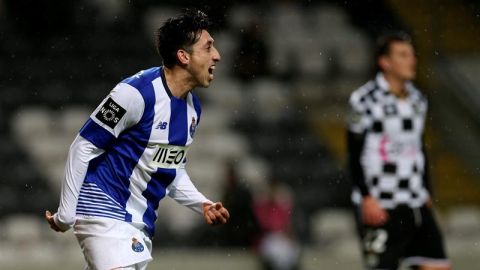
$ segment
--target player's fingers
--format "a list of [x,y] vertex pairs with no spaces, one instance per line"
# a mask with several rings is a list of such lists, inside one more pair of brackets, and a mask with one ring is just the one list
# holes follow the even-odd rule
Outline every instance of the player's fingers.
[[229,211],[225,208],[223,208],[222,213],[224,216],[224,218],[225,216],[228,220],[230,217]]
[[219,210],[220,212],[224,218],[229,219],[230,217],[230,215],[227,209],[225,208],[223,208]]
[[225,224],[226,222],[226,220],[220,212],[216,210],[212,210],[212,212],[215,216],[215,220],[217,224],[218,223]]
[[216,210],[219,210],[223,208],[223,204],[220,202],[216,202],[214,205]]
[[210,211],[208,212],[207,213],[207,214],[212,222],[211,225],[214,225],[217,221],[217,219],[215,215]]
[[220,212],[221,211],[213,211],[214,215],[216,216],[216,220],[222,223],[223,224],[227,223],[226,222],[226,220]]
[[381,225],[381,218],[380,213],[376,212],[369,212],[367,213],[365,218],[367,226],[368,225],[374,226],[378,226]]
[[207,223],[207,224],[212,225],[213,223],[213,222],[209,216],[207,212],[205,215],[206,216],[204,216]]
[[208,212],[205,212],[205,218],[207,219],[207,223],[210,225],[214,225],[216,221],[215,220],[215,215],[213,215],[210,211],[206,211]]
[[[45,213],[45,218],[48,223],[49,223],[53,230],[53,227],[57,228],[57,227],[54,221],[53,216],[50,211],[47,210]],[[56,228],[55,230],[57,230]]]
[[387,221],[388,217],[386,211],[382,211],[378,214],[377,221],[378,225],[384,225]]
[[375,223],[375,226],[381,226],[385,224],[385,220],[381,218],[378,218]]
[[379,218],[376,216],[372,216],[371,215],[370,220],[371,225],[376,226],[380,225]]
[[220,212],[218,212],[219,214],[217,218],[220,222],[222,224],[226,224],[227,220]]
[[57,232],[61,231],[60,230],[56,224],[55,224],[53,220],[49,219],[50,220],[47,220],[50,226],[50,228]]
[[50,211],[48,210],[46,210],[45,213],[45,218],[48,222],[49,221],[52,215]]
[[374,226],[379,226],[383,225],[383,224],[382,220],[377,218],[378,219],[374,219],[371,221],[371,225]]
[[366,224],[369,225],[376,226],[376,222],[375,218],[374,218],[370,216],[369,215],[366,219]]
[[363,220],[364,223],[368,225],[373,225],[373,221],[372,216],[369,211],[364,211],[362,216]]
[[56,224],[53,217],[52,213],[50,211],[46,210],[45,214],[45,218],[49,224],[51,229],[52,229],[57,232],[63,232]]

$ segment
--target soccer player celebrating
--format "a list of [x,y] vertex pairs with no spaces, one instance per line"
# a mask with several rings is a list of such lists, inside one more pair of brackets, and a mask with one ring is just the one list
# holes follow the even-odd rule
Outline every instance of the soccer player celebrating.
[[442,237],[432,212],[431,190],[428,177],[428,165],[422,140],[427,110],[427,101],[411,82],[416,77],[416,56],[410,39],[405,33],[385,37],[380,41],[375,60],[378,71],[376,78],[353,92],[350,98],[351,114],[349,118],[348,137],[349,165],[353,183],[352,199],[357,206],[356,219],[361,240],[366,269],[397,269],[401,261],[412,268],[425,270],[430,269],[445,270],[450,268],[450,264],[445,254]]
[[159,201],[167,195],[179,203],[203,214],[206,223],[213,225],[226,223],[230,215],[220,202],[213,203],[200,193],[192,183],[185,169],[186,157],[200,120],[201,110],[199,101],[192,91],[196,87],[208,87],[214,77],[214,70],[220,56],[208,31],[210,23],[206,14],[197,10],[187,10],[184,14],[166,21],[156,32],[157,49],[163,60],[163,66],[144,70],[120,82],[94,111],[71,145],[65,171],[65,180],[62,186],[60,205],[56,214],[46,212],[45,217],[53,230],[63,232],[73,227],[89,269],[145,269],[151,260],[152,242]]

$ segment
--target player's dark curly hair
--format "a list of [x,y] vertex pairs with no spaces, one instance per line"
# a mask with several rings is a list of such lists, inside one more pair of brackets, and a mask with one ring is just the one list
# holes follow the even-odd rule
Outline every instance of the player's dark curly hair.
[[377,41],[377,46],[374,59],[375,61],[375,71],[377,72],[382,71],[381,67],[378,65],[378,61],[380,57],[384,56],[389,55],[391,47],[392,44],[398,42],[404,42],[412,44],[412,39],[409,34],[405,33],[406,32],[398,31],[400,32],[395,32],[386,34],[380,37]]
[[196,43],[200,37],[201,31],[204,30],[208,30],[211,25],[211,23],[207,15],[202,11],[195,9],[185,9],[181,15],[169,19],[155,32],[155,38],[157,51],[163,60],[163,65],[169,68],[173,67],[176,64],[178,64],[177,52],[180,48],[190,52],[192,45]]

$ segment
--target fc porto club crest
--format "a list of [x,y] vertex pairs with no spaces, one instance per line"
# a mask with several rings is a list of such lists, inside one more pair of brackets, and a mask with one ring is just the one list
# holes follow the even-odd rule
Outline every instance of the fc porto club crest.
[[142,243],[137,240],[136,238],[132,238],[132,246],[131,246],[133,251],[136,252],[140,252],[144,251],[144,247]]
[[193,116],[192,118],[192,121],[190,126],[190,130],[189,128],[191,138],[193,138],[195,134],[196,128],[197,127],[196,120]]

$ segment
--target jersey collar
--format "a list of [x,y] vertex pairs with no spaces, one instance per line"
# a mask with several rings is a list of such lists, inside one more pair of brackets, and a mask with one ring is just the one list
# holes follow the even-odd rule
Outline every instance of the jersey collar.
[[193,92],[189,91],[186,98],[184,99],[178,98],[174,96],[173,95],[169,87],[168,86],[165,75],[164,67],[162,65],[160,68],[160,74],[163,86],[164,86],[165,91],[171,100],[172,97],[178,100],[187,100],[189,95],[193,94],[191,93]]
[[[375,79],[376,83],[380,89],[388,93],[390,93],[390,86],[388,82],[385,78],[384,74],[382,72],[378,72]],[[412,92],[412,90],[414,87],[412,82],[411,81],[407,81],[405,84],[405,89],[407,92],[408,93],[407,98],[411,96]]]
[[162,82],[162,83],[167,94],[171,99],[173,95],[172,95],[171,91],[168,86],[165,75],[164,67],[162,67],[164,66],[160,67],[160,74]]

